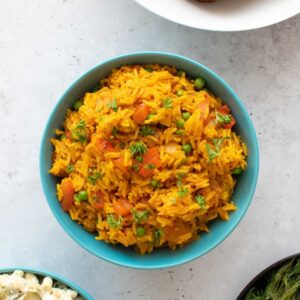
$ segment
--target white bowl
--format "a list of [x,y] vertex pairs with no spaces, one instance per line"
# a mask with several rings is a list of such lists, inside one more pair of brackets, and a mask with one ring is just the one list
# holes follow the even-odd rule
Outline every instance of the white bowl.
[[263,27],[277,23],[296,15],[300,12],[300,0],[218,0],[213,3],[205,3],[194,0],[136,0],[138,3],[154,13],[174,22],[194,28],[218,31],[240,31],[254,29]]

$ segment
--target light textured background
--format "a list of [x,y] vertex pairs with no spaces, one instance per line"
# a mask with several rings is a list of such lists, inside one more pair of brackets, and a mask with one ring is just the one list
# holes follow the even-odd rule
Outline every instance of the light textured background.
[[[233,300],[245,284],[260,270],[276,260],[300,250],[299,230],[300,226],[300,174],[299,170],[300,162],[300,84],[299,80],[300,60],[300,16],[275,26],[250,32],[232,33],[218,33],[195,30],[171,23],[148,12],[132,1],[102,0],[0,0],[0,158],[0,202],[0,267],[19,265],[41,268],[62,274],[78,283],[97,299],[180,299]],[[248,212],[238,228],[218,247],[200,259],[193,262],[170,270],[140,271],[122,268],[100,260],[83,250],[68,237],[55,220],[48,207],[41,188],[38,169],[39,145],[43,128],[53,106],[69,84],[81,74],[104,59],[120,54],[139,50],[159,50],[179,53],[200,61],[224,77],[234,88],[244,101],[252,116],[260,142],[261,166],[260,177],[255,196]]]

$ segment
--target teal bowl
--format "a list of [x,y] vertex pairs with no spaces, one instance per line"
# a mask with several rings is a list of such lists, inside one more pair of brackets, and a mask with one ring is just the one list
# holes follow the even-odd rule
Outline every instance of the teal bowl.
[[[259,155],[258,144],[255,130],[249,115],[243,103],[229,85],[219,76],[208,68],[197,62],[179,55],[161,52],[143,52],[124,55],[103,62],[83,75],[69,87],[54,108],[47,123],[42,139],[40,153],[40,173],[42,184],[47,201],[55,217],[67,233],[80,245],[91,253],[104,260],[123,266],[141,269],[158,269],[176,266],[190,261],[203,255],[218,245],[229,235],[242,219],[248,208],[254,193],[257,181],[259,166]],[[206,81],[208,89],[229,105],[237,122],[235,129],[248,146],[249,154],[247,161],[249,168],[240,176],[234,192],[233,199],[239,209],[230,214],[230,220],[226,222],[217,220],[209,224],[210,233],[201,235],[201,239],[174,251],[167,249],[159,249],[150,254],[141,256],[131,248],[126,248],[120,245],[109,245],[104,242],[95,240],[95,236],[84,229],[70,218],[68,214],[63,211],[56,195],[56,189],[57,179],[48,173],[51,166],[51,160],[53,149],[49,139],[55,136],[55,129],[62,126],[68,108],[72,106],[73,102],[95,86],[100,79],[108,75],[115,68],[128,64],[149,64],[152,63],[175,66],[179,69],[185,70],[190,77],[202,76]]]
[[65,285],[69,288],[75,291],[86,300],[93,300],[93,298],[86,292],[80,287],[76,284],[65,278],[59,275],[52,273],[35,269],[24,267],[17,267],[13,268],[0,268],[0,275],[3,274],[7,274],[12,273],[17,270],[20,270],[26,273],[31,273],[36,275],[39,277],[49,277],[56,281]]

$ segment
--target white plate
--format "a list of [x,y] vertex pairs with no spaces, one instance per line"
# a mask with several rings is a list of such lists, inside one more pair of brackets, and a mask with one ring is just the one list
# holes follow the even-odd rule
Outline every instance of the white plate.
[[165,18],[180,24],[196,28],[217,31],[239,31],[253,29],[262,27],[277,23],[300,13],[300,0],[218,0],[214,3],[200,3],[195,0],[134,0],[149,10]]

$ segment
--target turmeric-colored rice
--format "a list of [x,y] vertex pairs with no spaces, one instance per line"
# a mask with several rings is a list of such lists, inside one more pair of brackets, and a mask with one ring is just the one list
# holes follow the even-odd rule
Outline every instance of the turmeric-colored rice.
[[235,122],[227,106],[210,92],[196,86],[194,81],[172,67],[156,65],[141,66],[133,65],[114,70],[108,77],[101,80],[98,90],[86,93],[82,99],[74,103],[74,108],[67,111],[63,129],[56,131],[57,137],[50,140],[54,146],[53,164],[50,173],[58,177],[57,194],[64,210],[68,212],[72,219],[80,224],[87,230],[96,234],[96,239],[115,244],[120,243],[126,247],[132,246],[142,254],[152,252],[155,248],[167,246],[173,249],[191,242],[199,238],[199,232],[209,232],[207,225],[210,221],[217,218],[229,220],[229,212],[237,209],[231,199],[237,174],[245,170],[246,164],[247,148],[238,135],[231,129]]

